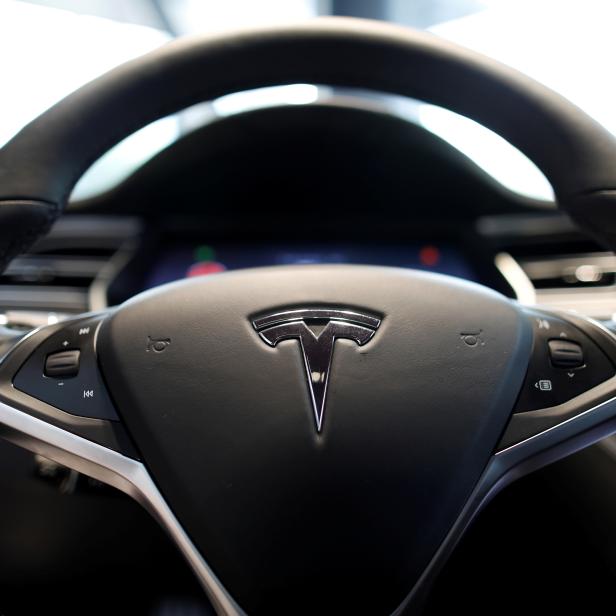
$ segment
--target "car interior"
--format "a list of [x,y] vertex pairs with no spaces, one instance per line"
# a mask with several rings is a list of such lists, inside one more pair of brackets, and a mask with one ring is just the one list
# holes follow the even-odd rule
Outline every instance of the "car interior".
[[0,75],[8,86],[0,103],[0,488],[0,614],[130,614],[154,616],[315,614],[434,615],[469,612],[598,613],[611,604],[616,574],[616,261],[616,94],[603,89],[616,10],[600,2],[433,0],[309,1],[132,0],[128,2],[1,0],[0,5]]

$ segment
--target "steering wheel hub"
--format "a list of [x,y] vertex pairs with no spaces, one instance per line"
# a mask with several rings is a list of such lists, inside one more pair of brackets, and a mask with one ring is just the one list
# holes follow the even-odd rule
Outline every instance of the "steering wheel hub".
[[[396,269],[345,266],[308,266],[245,271],[186,281],[145,293],[118,309],[103,325],[97,341],[101,366],[120,412],[167,500],[193,539],[247,611],[283,611],[293,597],[327,597],[333,607],[352,609],[352,589],[364,588],[357,600],[382,614],[395,609],[426,566],[467,499],[505,427],[525,373],[531,342],[530,326],[517,307],[503,297],[471,283]],[[150,339],[168,340],[165,352],[151,352]],[[468,332],[480,332],[484,344],[468,345]],[[314,613],[318,606],[306,598],[306,613]]]

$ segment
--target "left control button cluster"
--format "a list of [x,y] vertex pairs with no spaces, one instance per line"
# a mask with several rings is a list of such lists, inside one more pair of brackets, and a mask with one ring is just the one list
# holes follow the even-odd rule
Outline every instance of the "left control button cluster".
[[13,387],[59,409],[74,415],[98,419],[113,420],[119,419],[108,393],[98,367],[95,346],[96,332],[102,321],[102,317],[98,316],[69,322],[40,343],[26,360],[13,378]]

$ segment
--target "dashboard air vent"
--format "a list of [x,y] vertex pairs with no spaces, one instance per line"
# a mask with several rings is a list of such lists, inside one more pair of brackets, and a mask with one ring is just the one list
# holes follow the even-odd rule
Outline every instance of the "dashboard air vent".
[[133,219],[75,215],[61,219],[54,227],[49,235],[35,244],[29,252],[15,259],[0,276],[0,322],[25,329],[57,321],[68,315],[105,308],[106,284],[112,274],[126,259],[127,248],[138,235],[138,226]]

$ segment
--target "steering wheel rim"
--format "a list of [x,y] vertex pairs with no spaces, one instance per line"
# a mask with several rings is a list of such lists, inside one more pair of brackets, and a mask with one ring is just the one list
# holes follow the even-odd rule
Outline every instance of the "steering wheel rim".
[[[173,535],[222,615],[243,613],[202,557],[194,521],[187,523],[186,507],[161,470],[169,460],[165,439],[177,426],[168,424],[165,388],[176,380],[194,391],[183,429],[172,438],[187,439],[190,456],[198,454],[199,396],[208,394],[218,405],[229,393],[220,376],[237,368],[238,358],[253,370],[241,382],[267,391],[268,399],[253,402],[257,413],[238,392],[233,395],[240,412],[228,426],[223,415],[209,414],[210,427],[222,441],[241,432],[244,421],[265,441],[269,438],[262,425],[285,437],[276,447],[292,436],[305,459],[320,464],[337,438],[348,458],[358,463],[361,442],[373,432],[388,440],[387,427],[358,417],[357,375],[333,362],[344,356],[367,381],[386,368],[394,376],[370,381],[401,422],[400,432],[412,438],[422,464],[429,456],[412,430],[431,436],[444,429],[452,452],[477,447],[477,461],[461,455],[474,474],[467,479],[473,490],[459,495],[453,504],[434,496],[433,508],[450,506],[446,528],[429,546],[397,614],[412,610],[474,515],[492,494],[517,475],[616,431],[614,359],[616,344],[610,333],[584,319],[525,310],[489,291],[444,278],[370,268],[314,268],[251,271],[174,285],[140,296],[114,311],[41,330],[17,345],[0,367],[0,419],[6,438],[112,483],[142,501]],[[535,162],[553,185],[560,206],[603,240],[612,241],[610,205],[616,193],[616,140],[585,114],[560,96],[511,69],[432,36],[384,24],[335,18],[295,26],[261,29],[178,41],[121,67],[78,90],[27,126],[0,151],[0,239],[3,264],[45,231],[62,210],[75,183],[88,166],[108,148],[143,125],[196,102],[244,89],[302,81],[327,85],[361,87],[421,98],[471,117],[508,139]],[[545,371],[553,352],[545,331],[558,328],[560,338],[582,348],[596,378],[570,398],[546,408],[514,407],[518,392],[534,384],[537,361]],[[436,390],[441,373],[432,373],[401,344],[408,340],[435,365],[447,367],[464,419],[448,415],[458,434],[424,411],[408,418],[390,395],[398,389],[425,402],[430,396],[400,378],[401,356]],[[86,403],[107,386],[111,405],[89,415],[63,408],[56,395],[32,386],[50,388],[47,359],[64,351],[58,345],[81,352],[81,379],[85,369],[100,389],[84,389]],[[271,408],[306,404],[291,396],[291,380],[306,371],[318,430],[304,443],[306,425],[277,411],[275,422],[266,412]],[[357,433],[322,412],[331,365],[337,370],[331,396],[356,424]],[[268,358],[279,382],[274,387],[255,370]],[[199,360],[215,377],[204,391],[194,366]],[[324,358],[310,353],[324,332],[329,341]],[[260,449],[242,440],[249,462],[258,465]],[[491,390],[474,392],[477,411],[467,390],[483,378]],[[222,367],[197,354],[195,346],[209,351]],[[305,366],[292,359],[299,339]],[[307,471],[304,486],[313,491],[315,475]],[[297,371],[290,376],[283,371],[294,361]],[[362,396],[376,404],[374,394],[363,389]],[[185,466],[173,470],[178,476],[191,471]],[[182,329],[189,324],[196,332],[188,337]],[[224,359],[229,345],[238,355]],[[389,461],[406,459],[398,450]],[[410,493],[420,496],[418,479]],[[455,474],[450,464],[441,474]]]
[[89,166],[112,146],[148,123],[199,102],[241,90],[297,82],[365,88],[417,98],[465,115],[496,132],[523,152],[541,169],[554,189],[558,204],[585,228],[614,247],[609,209],[616,194],[616,138],[565,98],[507,66],[432,35],[384,23],[347,18],[322,18],[297,25],[246,30],[211,36],[180,39],[121,66],[76,91],[26,126],[0,152],[0,214],[13,231],[9,237],[0,235],[0,258],[6,262],[45,231],[62,211],[76,182]]

